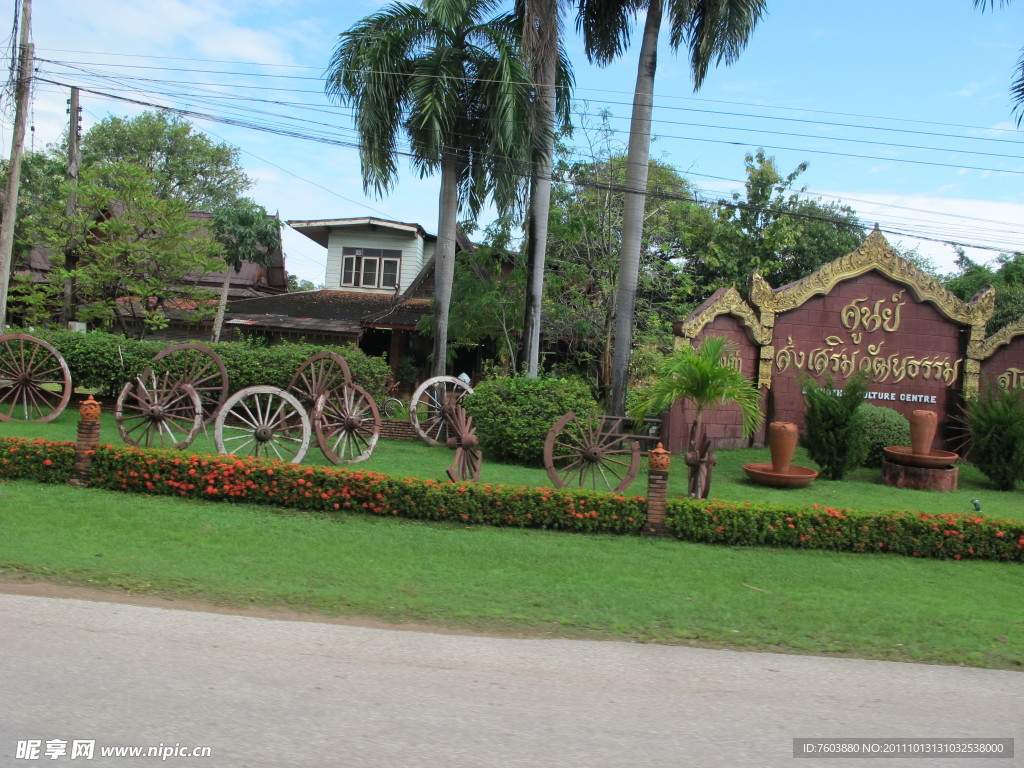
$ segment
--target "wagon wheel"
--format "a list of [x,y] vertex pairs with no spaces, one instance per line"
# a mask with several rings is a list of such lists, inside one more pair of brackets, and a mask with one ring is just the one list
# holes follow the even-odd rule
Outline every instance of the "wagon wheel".
[[370,457],[379,438],[381,426],[381,418],[374,400],[364,388],[350,384],[332,392],[321,394],[312,413],[312,422],[317,441],[324,455],[334,464],[361,462]]
[[10,334],[0,336],[0,421],[6,422],[14,420],[48,422],[57,418],[67,405],[72,391],[70,371],[65,361],[58,351],[45,341],[26,334]]
[[295,463],[301,462],[309,447],[311,435],[310,419],[304,407],[294,395],[273,386],[254,386],[243,389],[229,397],[215,418],[214,441],[219,452],[259,457],[274,458]]
[[482,452],[477,449],[478,439],[472,424],[472,419],[461,406],[456,406],[450,424],[453,434],[448,440],[448,446],[455,449],[455,457],[452,465],[446,470],[451,482],[473,481],[478,482],[482,463]]
[[602,416],[579,417],[571,411],[562,417],[548,432],[544,449],[544,465],[553,484],[559,488],[571,485],[600,490],[620,492],[626,489],[636,476],[639,467],[640,451],[638,442],[619,433],[618,426],[620,420]]
[[202,426],[203,411],[200,397],[191,384],[180,384],[169,372],[157,377],[148,366],[135,381],[126,384],[117,399],[115,417],[119,433],[124,442],[134,446],[184,449],[190,445]]
[[[164,370],[169,374],[171,382],[191,385],[200,397],[205,423],[209,424],[215,417],[217,411],[227,399],[229,392],[229,384],[227,370],[221,358],[208,346],[198,343],[182,343],[168,346],[162,350],[151,361],[158,370]],[[159,361],[164,361],[162,365],[155,366]]]
[[298,398],[307,410],[313,409],[319,396],[327,393],[329,399],[336,399],[340,394],[341,389],[351,384],[351,373],[346,361],[335,352],[323,352],[315,355],[308,360],[297,370],[287,388],[289,392]]
[[455,408],[465,395],[472,394],[473,388],[453,376],[438,376],[425,381],[415,390],[410,403],[410,420],[417,434],[429,445],[445,445],[451,432],[449,425]]

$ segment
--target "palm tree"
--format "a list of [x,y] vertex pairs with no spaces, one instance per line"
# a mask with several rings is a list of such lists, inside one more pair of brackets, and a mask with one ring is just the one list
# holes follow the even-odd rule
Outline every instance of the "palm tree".
[[[1014,78],[1011,84],[1011,94],[1018,127],[1024,122],[1024,48],[1022,48],[1021,55],[1018,61]],[[996,0],[974,0],[974,8],[981,8],[983,12],[988,7],[994,9]],[[1010,0],[999,0],[1000,7],[1010,5]]]
[[706,410],[731,402],[739,406],[742,414],[744,435],[748,436],[757,429],[763,418],[760,408],[761,398],[757,388],[732,363],[736,354],[734,347],[724,336],[708,336],[697,349],[686,347],[666,358],[658,368],[655,381],[641,392],[629,415],[638,420],[651,413],[660,415],[680,399],[691,400],[696,412],[690,440],[690,491],[699,499],[707,496],[713,452],[704,434],[703,416]]
[[539,372],[541,315],[550,207],[554,145],[556,125],[568,125],[573,74],[561,46],[561,6],[564,0],[520,0],[520,13],[523,19],[523,55],[530,66],[535,89],[534,108],[531,113],[534,139],[526,242],[527,254],[527,284],[523,333],[523,358],[527,365],[526,376],[534,379]]
[[621,243],[610,411],[616,416],[624,413],[637,286],[647,178],[657,48],[663,16],[667,13],[670,26],[670,44],[675,49],[685,44],[689,52],[695,92],[702,85],[711,61],[730,63],[738,57],[764,10],[765,0],[579,0],[577,27],[582,30],[587,58],[604,67],[620,56],[628,45],[632,16],[646,9],[631,121]]
[[219,299],[212,337],[214,343],[219,341],[223,324],[231,276],[241,270],[243,260],[263,266],[269,266],[271,252],[279,243],[280,221],[275,217],[269,216],[263,207],[248,199],[242,198],[222,206],[213,212],[212,223],[214,238],[221,247],[221,253],[227,265]]
[[[423,0],[420,6],[397,2],[357,23],[341,36],[327,71],[326,92],[345,105],[354,106],[364,187],[382,195],[391,189],[397,176],[397,156],[407,153],[421,177],[440,171],[438,238],[435,253],[435,314],[432,374],[443,375],[446,370],[448,316],[453,278],[458,211],[462,209],[474,217],[489,195],[500,213],[508,213],[521,204],[524,174],[519,158],[528,156],[530,143],[527,116],[531,97],[530,76],[520,58],[521,20],[512,12],[486,18],[501,4],[496,0]],[[399,150],[400,134],[408,140],[408,150]]]

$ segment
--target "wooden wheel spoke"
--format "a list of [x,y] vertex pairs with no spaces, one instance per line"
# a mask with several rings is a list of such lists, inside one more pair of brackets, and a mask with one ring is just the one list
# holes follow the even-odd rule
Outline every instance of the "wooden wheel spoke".
[[334,464],[355,463],[367,459],[372,453],[379,437],[381,424],[380,415],[375,402],[366,390],[354,384],[346,384],[340,388],[329,390],[318,397],[313,413],[313,423],[318,443],[325,456]]
[[154,357],[153,363],[158,364],[168,384],[175,388],[190,385],[200,399],[201,419],[204,424],[212,422],[216,412],[226,401],[228,394],[228,380],[227,371],[222,360],[211,348],[199,343],[182,343],[168,346]]
[[627,435],[623,435],[620,430],[623,420],[610,417],[579,417],[573,413],[567,413],[553,425],[545,441],[544,462],[550,479],[556,487],[565,487],[572,484],[597,490],[621,491],[628,487],[639,470],[639,445]]
[[58,351],[45,341],[27,334],[14,333],[0,336],[0,381],[7,386],[0,387],[0,401],[4,406],[0,411],[0,421],[21,420],[32,420],[45,423],[53,420],[64,410],[70,398],[72,387],[69,368]]
[[117,400],[115,417],[120,435],[125,442],[131,445],[149,447],[158,443],[160,447],[184,448],[191,444],[202,425],[202,408],[198,395],[190,385],[180,385],[167,374],[157,377],[150,367],[134,380],[125,385]]
[[283,461],[299,463],[307,451],[311,434],[310,421],[305,409],[295,395],[284,390],[267,386],[254,386],[237,392],[227,400],[215,418],[214,441],[220,453],[237,453],[242,450],[249,450],[248,455],[273,456]]
[[453,432],[452,427],[447,423],[448,415],[464,396],[472,393],[472,388],[459,379],[447,376],[440,376],[429,379],[421,384],[414,393],[410,401],[410,419],[417,434],[429,445],[442,445]]

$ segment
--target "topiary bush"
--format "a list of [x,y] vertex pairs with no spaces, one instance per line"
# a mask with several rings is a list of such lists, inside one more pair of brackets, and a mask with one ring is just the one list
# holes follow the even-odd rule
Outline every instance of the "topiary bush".
[[992,386],[986,383],[976,397],[968,401],[966,415],[970,439],[969,459],[994,485],[998,490],[1013,490],[1016,484],[1024,475],[1024,391]]
[[547,433],[559,418],[571,410],[579,415],[597,414],[600,409],[588,385],[579,378],[544,378],[500,377],[477,384],[473,394],[465,397],[463,403],[467,412],[472,418],[482,445],[489,455],[498,460],[530,466],[542,466],[544,444]]
[[869,467],[880,467],[885,456],[883,448],[891,446],[910,446],[910,432],[909,421],[903,415],[891,408],[875,406],[863,402],[858,409],[857,417],[861,423],[866,444],[866,454],[863,464]]
[[861,465],[865,459],[866,445],[859,409],[867,392],[868,386],[866,375],[861,372],[850,377],[843,390],[836,390],[833,377],[828,376],[823,386],[807,376],[803,381],[805,404],[805,423],[804,444],[811,459],[821,466],[823,475],[828,479],[839,480],[850,470]]

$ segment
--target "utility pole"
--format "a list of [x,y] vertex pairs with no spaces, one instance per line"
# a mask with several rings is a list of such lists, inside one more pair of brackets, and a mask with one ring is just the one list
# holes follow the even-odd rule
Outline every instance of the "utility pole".
[[[80,132],[81,109],[79,105],[79,89],[72,86],[69,102],[69,144],[67,182],[69,187],[66,212],[68,225],[73,221],[76,211],[78,174],[81,163]],[[64,279],[64,300],[62,316],[62,323],[66,329],[68,321],[74,321],[76,308],[74,292],[75,280],[71,273],[77,267],[78,257],[76,244],[69,238],[64,251],[64,269],[68,274]]]
[[23,0],[19,50],[18,78],[15,96],[16,112],[2,222],[0,226],[0,330],[4,326],[6,318],[7,300],[11,269],[14,237],[25,129],[27,118],[34,47],[30,42],[31,14],[31,0]]

